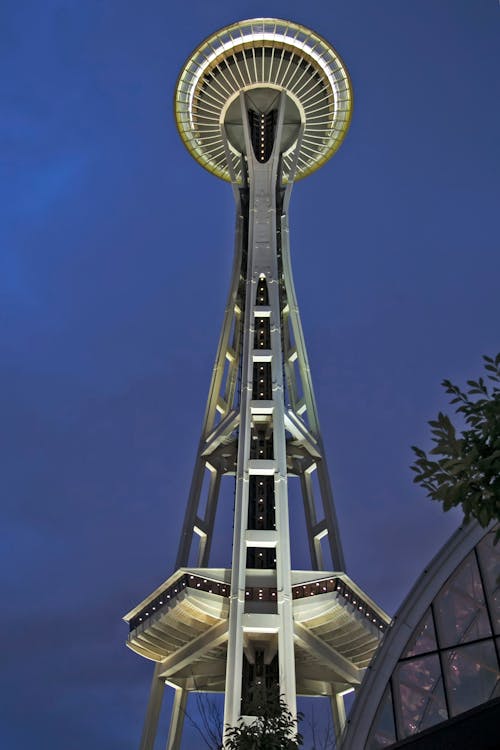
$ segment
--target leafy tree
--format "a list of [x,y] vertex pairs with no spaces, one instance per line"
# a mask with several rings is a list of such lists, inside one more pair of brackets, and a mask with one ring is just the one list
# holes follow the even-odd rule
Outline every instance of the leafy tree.
[[[424,488],[431,499],[442,502],[444,512],[455,506],[462,506],[466,523],[472,516],[485,528],[493,519],[500,520],[500,386],[500,353],[494,358],[483,356],[486,377],[467,381],[467,389],[463,390],[448,380],[441,382],[446,392],[452,396],[450,403],[456,405],[455,412],[461,416],[464,428],[458,436],[456,428],[448,416],[440,412],[437,419],[429,422],[434,447],[429,454],[417,447],[412,446],[416,459],[412,469],[415,473],[414,481]],[[500,538],[499,529],[495,542]]]
[[[271,700],[258,706],[258,714],[252,724],[246,724],[242,718],[236,726],[227,728],[226,733],[226,742],[224,746],[224,750],[295,750],[303,745],[303,737],[297,732],[296,721],[282,697],[277,700]],[[302,719],[301,714],[296,719]]]

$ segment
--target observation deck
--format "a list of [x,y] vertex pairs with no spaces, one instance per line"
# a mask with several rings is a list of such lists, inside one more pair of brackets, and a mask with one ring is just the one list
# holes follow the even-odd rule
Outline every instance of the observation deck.
[[[162,676],[172,684],[191,690],[224,691],[229,617],[230,569],[181,569],[124,617],[130,629],[127,645],[138,654],[162,664]],[[297,690],[302,695],[330,694],[332,683],[350,685],[360,683],[362,676],[390,623],[384,612],[344,573],[292,571],[292,590]],[[245,617],[251,627],[253,615],[259,615],[262,629],[258,637],[258,646],[272,654],[276,647],[277,593],[275,574],[256,569],[250,576],[251,585],[245,588]],[[247,641],[246,652],[252,660],[252,645]]]
[[[270,18],[259,18],[232,24],[209,37],[198,47],[187,61],[178,80],[175,95],[175,118],[180,135],[191,154],[206,169],[224,180],[231,181],[231,172],[241,182],[243,173],[240,156],[244,151],[244,140],[238,96],[245,91],[257,114],[271,112],[279,92],[286,92],[287,98],[281,148],[283,163],[283,182],[293,173],[296,159],[295,181],[316,170],[338,150],[349,127],[352,108],[352,91],[347,70],[335,50],[321,37],[298,24]],[[229,149],[222,135],[225,128]],[[296,147],[300,138],[298,153]]]

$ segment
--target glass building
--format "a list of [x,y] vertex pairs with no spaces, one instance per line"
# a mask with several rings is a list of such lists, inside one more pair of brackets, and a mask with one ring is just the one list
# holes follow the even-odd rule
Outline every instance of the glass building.
[[472,523],[459,528],[422,574],[396,615],[366,675],[354,705],[342,742],[342,750],[378,750],[389,746],[463,713],[500,695],[500,545],[494,546],[495,531],[483,529]]

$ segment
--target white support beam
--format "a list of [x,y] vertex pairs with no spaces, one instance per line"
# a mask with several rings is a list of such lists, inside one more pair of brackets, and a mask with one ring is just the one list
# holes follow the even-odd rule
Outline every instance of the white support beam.
[[205,661],[197,663],[195,670],[191,664],[187,665],[180,669],[175,671],[175,674],[169,676],[169,683],[177,683],[184,680],[194,679],[195,683],[200,683],[208,678],[224,678],[226,671],[225,659],[216,660]]
[[318,449],[317,441],[297,415],[290,410],[285,413],[285,428],[289,430],[292,435],[307,451],[313,458],[321,458],[321,455]]
[[337,682],[339,678],[337,670],[333,670],[330,666],[323,661],[321,662],[313,662],[306,664],[301,664],[300,669],[300,680],[306,680],[309,682],[328,683]]
[[344,699],[344,693],[339,693],[333,692],[330,699],[331,703],[332,719],[334,728],[336,743],[339,744],[341,736],[345,726],[346,720],[346,715]]
[[312,656],[326,664],[328,668],[338,675],[338,681],[345,681],[352,685],[357,685],[361,683],[363,671],[315,635],[306,627],[295,621],[294,626],[294,633],[297,640]]
[[154,745],[157,733],[158,724],[161,708],[165,685],[164,681],[160,676],[160,665],[157,664],[154,671],[146,715],[140,745],[140,750],[154,750]]
[[182,732],[186,710],[187,700],[188,694],[186,690],[181,687],[176,687],[175,692],[171,716],[171,719],[166,749],[169,750],[180,750],[181,746]]
[[204,446],[201,452],[202,456],[207,456],[215,450],[224,440],[228,438],[237,427],[239,422],[239,413],[232,409],[217,426],[207,438]]
[[192,663],[214,648],[226,640],[228,625],[227,620],[219,623],[197,637],[192,641],[181,648],[161,663],[159,670],[159,676],[166,678],[174,674],[188,664]]

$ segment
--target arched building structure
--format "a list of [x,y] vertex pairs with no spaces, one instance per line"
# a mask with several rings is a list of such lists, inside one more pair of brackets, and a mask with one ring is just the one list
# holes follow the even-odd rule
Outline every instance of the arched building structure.
[[366,674],[355,701],[341,744],[342,750],[381,750],[459,715],[500,695],[500,546],[493,543],[495,531],[490,528],[486,531],[474,522],[459,528],[423,572],[398,611]]

